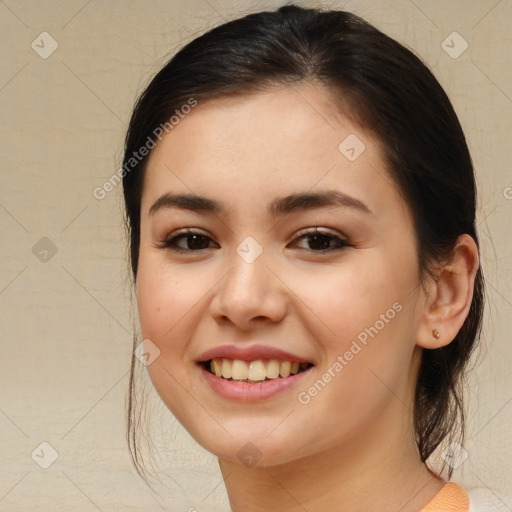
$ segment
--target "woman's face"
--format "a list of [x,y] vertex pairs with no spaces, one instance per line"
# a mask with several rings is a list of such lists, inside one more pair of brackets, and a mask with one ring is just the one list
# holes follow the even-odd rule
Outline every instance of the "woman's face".
[[[142,197],[140,250],[136,288],[142,335],[161,351],[147,367],[154,386],[166,405],[199,443],[220,457],[245,463],[251,458],[261,465],[275,465],[343,446],[356,446],[400,428],[408,429],[418,351],[415,341],[424,298],[419,283],[414,233],[410,212],[389,177],[376,139],[335,111],[332,101],[321,89],[305,84],[242,97],[199,103],[153,150],[147,166]],[[213,375],[205,367],[212,368],[224,376]]]

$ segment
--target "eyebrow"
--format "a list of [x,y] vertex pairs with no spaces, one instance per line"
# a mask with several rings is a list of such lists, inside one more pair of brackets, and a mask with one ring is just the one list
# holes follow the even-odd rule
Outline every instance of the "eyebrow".
[[[279,217],[300,210],[307,210],[331,206],[352,208],[366,214],[374,215],[367,205],[360,200],[337,190],[325,190],[327,191],[316,192],[296,193],[274,200],[269,206],[268,210],[270,215],[274,217]],[[220,202],[206,197],[193,194],[179,194],[165,193],[157,199],[149,209],[150,217],[160,210],[175,207],[195,211],[217,214],[221,215],[225,213],[225,206]]]

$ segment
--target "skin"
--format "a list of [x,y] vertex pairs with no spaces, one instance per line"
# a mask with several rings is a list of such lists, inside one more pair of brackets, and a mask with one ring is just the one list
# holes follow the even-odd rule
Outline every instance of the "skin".
[[[414,441],[412,419],[414,384],[422,348],[433,349],[451,342],[468,314],[478,262],[478,248],[469,236],[463,235],[451,263],[438,269],[437,278],[420,283],[412,216],[387,172],[377,139],[334,108],[330,95],[315,85],[304,83],[244,96],[219,99],[199,105],[152,150],[146,171],[141,206],[141,239],[136,291],[143,339],[150,339],[162,352],[147,369],[159,396],[198,443],[218,457],[233,512],[326,510],[419,512],[445,483],[422,464]],[[244,344],[252,341],[281,348],[316,364],[301,385],[264,401],[249,403],[234,402],[215,394],[203,380],[195,362],[204,351],[223,344]],[[294,212],[276,219],[269,215],[266,205],[280,196],[328,189],[341,191],[364,202],[372,212],[367,214],[350,207],[332,206]],[[309,389],[365,329],[375,324],[397,302],[402,308],[306,406],[298,402],[297,393]],[[225,203],[226,213],[216,214],[171,207],[149,214],[150,206],[165,192],[199,194]],[[323,252],[300,231],[317,227],[349,242],[350,246]],[[192,239],[180,238],[181,253],[159,245],[181,228],[194,228],[207,237],[195,252]],[[365,151],[350,162],[337,147],[351,133],[365,143]],[[250,235],[264,250],[254,262],[248,263],[235,252],[238,245]],[[248,468],[236,454],[250,441],[260,457],[256,465]],[[442,335],[438,342],[431,334],[435,327]],[[334,248],[337,238],[327,239]]]

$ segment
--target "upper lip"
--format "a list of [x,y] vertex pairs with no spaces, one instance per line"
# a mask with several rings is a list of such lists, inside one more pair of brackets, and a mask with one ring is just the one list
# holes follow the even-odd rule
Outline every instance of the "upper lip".
[[208,350],[199,356],[198,362],[204,362],[216,358],[223,358],[253,361],[260,359],[273,359],[294,362],[311,362],[305,359],[275,347],[259,344],[253,344],[248,346],[234,345],[226,345],[218,346]]

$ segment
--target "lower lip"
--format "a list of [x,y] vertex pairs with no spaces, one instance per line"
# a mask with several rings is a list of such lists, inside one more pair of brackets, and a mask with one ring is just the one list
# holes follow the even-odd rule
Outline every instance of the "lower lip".
[[289,389],[298,384],[309,371],[308,369],[297,374],[284,378],[281,377],[257,383],[250,383],[227,380],[212,374],[199,364],[199,368],[204,378],[212,390],[223,397],[228,399],[247,402],[252,401],[264,400],[272,397]]

